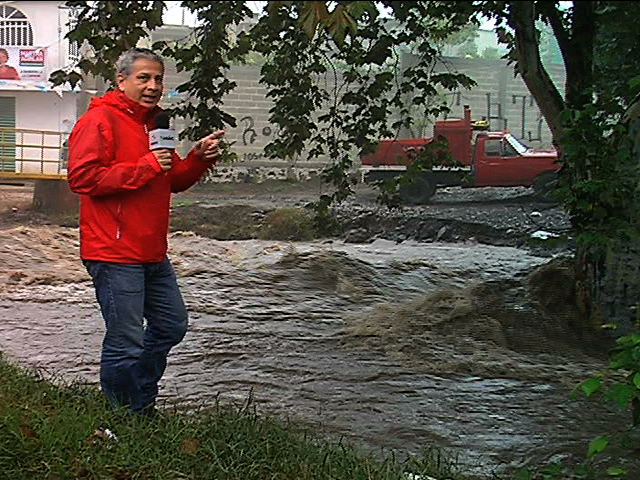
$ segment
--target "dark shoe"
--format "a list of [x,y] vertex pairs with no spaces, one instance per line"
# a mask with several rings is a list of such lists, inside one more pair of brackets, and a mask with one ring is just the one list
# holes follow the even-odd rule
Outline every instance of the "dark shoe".
[[155,405],[151,405],[141,410],[134,412],[143,418],[154,421],[163,420],[167,420],[167,415],[162,411],[158,409]]

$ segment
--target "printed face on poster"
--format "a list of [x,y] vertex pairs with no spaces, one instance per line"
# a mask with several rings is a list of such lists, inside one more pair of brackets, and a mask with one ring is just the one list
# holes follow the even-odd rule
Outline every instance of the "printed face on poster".
[[25,82],[41,82],[46,81],[45,74],[45,49],[34,47],[6,47],[0,46],[0,80],[19,80]]

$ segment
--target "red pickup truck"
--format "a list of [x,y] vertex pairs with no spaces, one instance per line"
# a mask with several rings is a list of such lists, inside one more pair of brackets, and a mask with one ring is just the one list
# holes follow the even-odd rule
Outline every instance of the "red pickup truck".
[[464,119],[437,121],[434,126],[434,138],[387,140],[381,140],[375,153],[361,156],[361,167],[365,182],[372,182],[398,176],[404,172],[423,147],[436,139],[445,140],[443,144],[450,154],[449,161],[439,165],[434,164],[407,183],[401,183],[399,195],[406,203],[417,204],[426,203],[435,193],[438,186],[492,187],[501,186],[520,186],[533,187],[538,191],[543,192],[560,167],[555,150],[536,151],[527,147],[507,131],[487,132],[487,122],[472,122],[469,106],[464,106]]

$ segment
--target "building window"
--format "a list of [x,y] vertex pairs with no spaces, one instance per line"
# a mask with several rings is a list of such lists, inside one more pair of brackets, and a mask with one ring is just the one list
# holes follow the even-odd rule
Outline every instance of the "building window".
[[0,172],[8,172],[15,173],[16,143],[16,117],[15,113],[16,109],[16,101],[15,97],[6,97],[2,96],[0,99]]
[[20,11],[12,7],[4,5],[0,5],[0,46],[14,47],[29,46],[33,46],[33,32],[30,23],[24,14]]

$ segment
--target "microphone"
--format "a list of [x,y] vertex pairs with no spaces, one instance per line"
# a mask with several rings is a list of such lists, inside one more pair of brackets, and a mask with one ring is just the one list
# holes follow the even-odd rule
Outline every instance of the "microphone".
[[160,112],[155,118],[155,129],[149,131],[149,146],[150,150],[167,149],[176,149],[176,138],[175,131],[170,128],[170,120],[168,115],[164,112]]

